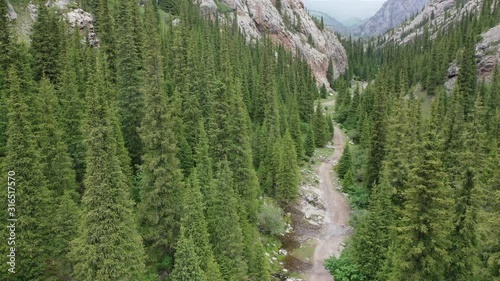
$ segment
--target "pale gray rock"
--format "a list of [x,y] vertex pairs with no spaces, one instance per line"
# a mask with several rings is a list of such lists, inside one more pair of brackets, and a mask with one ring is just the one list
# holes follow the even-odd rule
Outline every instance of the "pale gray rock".
[[13,7],[9,1],[7,1],[8,8],[8,12],[7,15],[10,20],[14,20],[17,19],[18,16],[16,12]]
[[413,15],[417,15],[430,0],[390,0],[385,2],[379,11],[371,18],[368,21],[365,25],[360,27],[361,31],[360,36],[370,36],[384,33],[384,32],[397,26]]
[[[434,28],[437,27],[440,29],[448,27],[452,23],[460,20],[464,14],[465,14],[480,8],[482,4],[482,0],[470,0],[465,3],[462,9],[458,10],[457,11],[456,0],[430,0],[428,4],[424,7],[422,11],[412,19],[405,22],[386,35],[387,41],[392,41],[401,44],[405,44],[412,41],[417,35],[423,34],[424,26],[429,28],[431,39],[435,38],[437,30]],[[423,24],[426,22],[427,20],[427,24]]]
[[[234,10],[237,15],[237,21],[240,29],[245,35],[247,42],[251,43],[260,38],[266,33],[277,44],[281,44],[290,51],[294,53],[298,50],[299,54],[307,60],[312,69],[318,84],[319,85],[325,84],[329,86],[326,76],[326,72],[328,68],[329,61],[332,60],[334,64],[334,70],[336,78],[345,72],[348,63],[345,51],[335,34],[330,29],[319,30],[305,9],[301,0],[281,0],[282,9],[279,12],[274,5],[274,1],[268,0],[221,0],[221,3]],[[210,17],[216,13],[217,6],[213,12],[215,3],[211,0],[201,0],[200,5],[202,14],[206,17]],[[285,16],[292,20],[300,19],[302,29],[298,32],[287,27],[284,21]],[[225,15],[218,13],[220,22],[232,22],[232,14]],[[315,46],[311,46],[307,41],[309,34]]]
[[480,79],[485,78],[489,79],[494,72],[495,67],[499,64],[500,60],[500,25],[497,25],[481,35],[483,39],[476,45],[476,56],[478,63],[478,74]]
[[94,21],[93,16],[89,13],[81,9],[74,9],[64,15],[66,19],[74,28],[75,24],[82,33],[86,30],[88,30],[88,34],[89,44],[94,47],[98,47],[100,42],[95,32],[93,22]]
[[207,18],[212,18],[216,15],[217,9],[217,7],[214,1],[212,0],[202,0],[200,3],[200,10],[203,16]]

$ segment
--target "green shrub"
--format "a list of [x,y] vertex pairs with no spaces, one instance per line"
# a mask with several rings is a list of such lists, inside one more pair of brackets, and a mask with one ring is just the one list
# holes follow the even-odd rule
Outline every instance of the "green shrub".
[[283,210],[273,202],[270,200],[266,200],[262,205],[259,212],[258,217],[258,223],[260,231],[264,233],[272,235],[276,235],[283,234],[285,231],[286,227],[285,223],[283,219]]

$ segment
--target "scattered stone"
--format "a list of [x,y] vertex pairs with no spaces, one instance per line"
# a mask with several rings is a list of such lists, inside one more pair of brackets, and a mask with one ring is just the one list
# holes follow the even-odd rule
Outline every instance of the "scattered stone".
[[178,26],[180,24],[181,20],[179,19],[175,19],[172,21],[172,25],[174,26]]
[[275,257],[270,258],[273,260],[271,261],[275,261],[279,260]]
[[287,250],[283,249],[281,249],[278,251],[280,255],[286,256],[288,254]]

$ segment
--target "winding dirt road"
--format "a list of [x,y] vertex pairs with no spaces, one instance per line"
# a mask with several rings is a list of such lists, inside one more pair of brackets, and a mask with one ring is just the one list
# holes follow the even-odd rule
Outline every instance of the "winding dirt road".
[[334,281],[330,273],[324,268],[323,261],[333,255],[339,257],[341,250],[341,244],[350,236],[349,223],[350,208],[347,198],[337,189],[339,186],[338,178],[332,175],[332,168],[340,159],[343,153],[346,141],[346,137],[340,128],[335,127],[334,138],[333,136],[335,152],[327,161],[322,163],[318,170],[321,180],[320,187],[324,194],[324,201],[326,206],[327,218],[327,223],[324,224],[318,239],[314,254],[313,266],[309,271],[307,275],[307,281]]

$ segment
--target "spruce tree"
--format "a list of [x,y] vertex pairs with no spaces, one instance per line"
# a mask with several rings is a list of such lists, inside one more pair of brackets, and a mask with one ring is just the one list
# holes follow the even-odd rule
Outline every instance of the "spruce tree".
[[316,108],[313,120],[314,141],[317,148],[321,148],[321,147],[325,146],[330,139],[328,127],[324,116],[322,107],[320,103],[318,103],[316,107]]
[[276,176],[276,198],[279,203],[284,206],[290,206],[299,195],[299,186],[300,180],[298,164],[293,141],[288,131],[287,131],[282,141],[282,147],[278,164],[278,170]]
[[0,15],[5,15],[0,17],[0,29],[2,32],[0,35],[0,161],[5,155],[5,148],[7,140],[6,132],[7,126],[7,82],[6,84],[7,76],[7,70],[10,63],[11,35],[11,31],[9,19],[7,17],[8,8],[6,0],[2,0],[0,3]]
[[25,88],[21,82],[21,77],[25,78],[27,69],[19,69],[14,66],[10,66],[7,78],[8,92],[8,117],[6,153],[3,165],[2,177],[7,183],[6,175],[14,179],[9,179],[11,192],[15,190],[15,212],[9,215],[8,219],[18,219],[14,222],[16,235],[15,246],[16,269],[15,278],[21,280],[47,280],[46,270],[48,266],[47,262],[50,256],[51,252],[47,246],[51,244],[51,229],[53,221],[50,219],[51,213],[55,210],[54,201],[50,199],[51,194],[47,187],[45,178],[42,172],[40,160],[40,152],[35,141],[35,137],[33,133],[32,116],[29,111],[28,100],[34,97],[30,95],[31,89]]
[[116,52],[116,86],[118,97],[117,97],[123,134],[133,165],[140,164],[140,158],[142,145],[138,130],[141,124],[141,120],[143,116],[143,95],[140,91],[141,83],[139,52],[134,41],[134,29],[138,28],[133,21],[137,8],[134,1],[124,0],[118,1],[118,14],[117,19],[120,23],[115,30],[121,36],[117,37]]
[[226,160],[217,165],[218,171],[215,178],[212,183],[216,193],[209,205],[207,212],[207,217],[209,224],[209,231],[214,254],[224,280],[241,280],[246,278],[247,266],[246,262],[243,258],[243,236],[238,213],[238,201],[234,191],[232,175]]
[[53,84],[57,81],[57,77],[60,72],[60,58],[62,53],[63,32],[62,25],[54,11],[52,10],[44,4],[40,4],[38,7],[38,11],[36,20],[33,25],[31,39],[31,49],[33,56],[35,69],[35,78],[39,80],[44,76],[48,78]]
[[40,83],[38,96],[39,96],[41,107],[39,116],[43,118],[40,120],[36,138],[40,149],[41,155],[42,170],[47,180],[47,187],[52,191],[54,196],[59,197],[63,195],[65,191],[76,191],[77,189],[75,172],[72,168],[72,161],[68,154],[66,145],[63,140],[63,133],[56,119],[57,111],[57,102],[54,88],[48,79],[42,78]]
[[77,182],[81,185],[84,176],[85,166],[85,149],[83,133],[83,123],[82,121],[84,113],[84,81],[86,78],[85,67],[80,67],[84,62],[84,56],[81,41],[80,31],[76,29],[72,32],[71,42],[68,44],[62,64],[62,72],[58,77],[58,81],[57,92],[59,104],[59,116],[62,129],[64,133],[63,137],[68,149],[68,152],[72,159],[72,166],[76,174]]
[[173,281],[206,281],[207,277],[201,268],[201,261],[196,252],[196,248],[195,244],[190,236],[186,235],[186,231],[183,226],[181,226],[180,237],[177,243],[175,257],[175,265],[170,279]]
[[[183,207],[181,223],[185,231],[185,236],[188,236],[192,241],[195,247],[195,252],[201,262],[200,266],[203,271],[207,272],[208,268],[208,261],[213,259],[213,254],[209,240],[210,240],[205,212],[205,207],[203,195],[201,192],[200,187],[199,177],[196,169],[193,169],[186,188],[183,193]],[[214,263],[211,270],[218,271],[218,266]],[[210,185],[209,181],[206,185]]]
[[415,166],[411,169],[404,196],[406,200],[404,208],[402,212],[401,225],[397,227],[398,235],[396,243],[396,250],[392,257],[393,270],[388,280],[445,280],[445,269],[450,260],[447,251],[450,245],[449,236],[452,226],[450,216],[452,203],[450,187],[446,181],[442,163],[440,155],[440,140],[437,134],[438,124],[428,124],[420,129],[425,133],[418,149],[418,153]]
[[343,153],[341,158],[336,168],[338,175],[340,179],[344,179],[346,174],[351,167],[351,157],[349,145],[346,145],[346,146]]
[[355,252],[355,260],[364,276],[371,280],[385,280],[381,275],[383,266],[387,257],[387,253],[390,241],[390,233],[395,221],[394,211],[391,199],[394,190],[386,179],[382,179],[380,184],[375,186],[370,198],[369,211],[368,217],[364,219],[357,229],[353,242],[353,248]]
[[78,280],[141,280],[144,270],[144,255],[141,238],[136,227],[136,221],[134,216],[126,177],[123,172],[119,156],[120,152],[119,141],[116,137],[112,114],[117,114],[112,109],[108,98],[110,89],[106,87],[105,76],[105,59],[99,55],[96,60],[96,65],[93,73],[89,79],[89,84],[87,88],[85,126],[87,133],[86,142],[87,150],[86,157],[85,190],[82,201],[82,220],[77,237],[72,243],[71,257],[74,262],[74,270],[73,277]]
[[167,96],[165,92],[165,81],[160,50],[160,42],[157,16],[152,2],[148,1],[145,8],[146,18],[146,29],[152,32],[144,47],[144,85],[142,91],[144,95],[144,101],[146,112],[143,117],[140,132],[143,145],[141,189],[141,202],[139,206],[140,222],[147,252],[152,264],[162,263],[167,256],[172,253],[178,233],[181,197],[182,173],[179,167],[179,161],[176,157],[177,151],[176,140],[173,134],[171,116],[167,106]]

